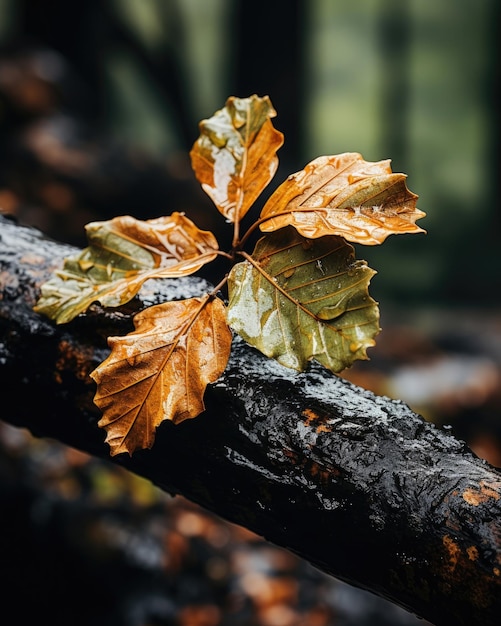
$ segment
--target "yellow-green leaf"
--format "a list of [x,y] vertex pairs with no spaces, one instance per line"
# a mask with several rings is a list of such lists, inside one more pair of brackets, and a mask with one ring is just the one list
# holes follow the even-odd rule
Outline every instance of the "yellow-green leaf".
[[283,143],[283,134],[275,129],[270,120],[276,113],[268,97],[253,96],[246,98],[231,97],[227,99],[225,107],[215,113],[210,119],[202,120],[199,125],[200,137],[196,140],[190,153],[193,170],[203,189],[209,195],[220,212],[231,222],[237,222],[244,216],[274,175],[278,166],[278,158],[275,153]]
[[270,232],[291,224],[305,237],[315,238],[327,235],[339,235],[352,242],[368,245],[380,244],[391,234],[426,232],[414,223],[426,214],[416,208],[417,195],[407,190],[405,174],[392,173],[389,160],[374,162],[365,161],[359,153],[345,153],[340,155],[320,157],[310,162],[303,170],[292,175],[270,196],[261,213],[261,219],[266,218],[259,227],[265,232]]
[[368,285],[375,272],[367,266],[365,261],[355,260],[353,247],[340,237],[326,236],[313,240],[302,237],[291,227],[266,236],[259,241],[251,257],[233,267],[228,279],[229,297],[227,316],[229,325],[250,344],[287,367],[303,371],[310,359],[315,359],[333,372],[339,372],[348,367],[357,359],[367,359],[366,348],[375,345],[374,337],[379,331],[379,314],[377,303],[368,295]]
[[112,456],[124,452],[131,454],[139,448],[151,448],[154,442],[156,429],[163,420],[170,420],[175,423],[198,416],[204,409],[203,397],[207,384],[218,379],[226,367],[230,352],[232,336],[225,318],[225,308],[221,300],[208,297],[169,302],[146,309],[134,317],[135,331],[124,337],[110,337],[108,341],[112,351],[109,357],[90,374],[98,386],[94,401],[104,414],[98,425],[106,430]]
[[90,223],[86,227],[87,237],[90,245],[75,257],[67,258],[61,270],[56,271],[51,279],[42,285],[40,297],[34,309],[59,323],[68,322],[84,311],[94,302],[100,302],[103,306],[114,307],[124,304],[133,298],[146,280],[153,278],[170,278],[192,274],[216,257],[218,249],[217,241],[212,233],[198,229],[195,224],[181,213],[175,212],[170,216],[144,221],[138,220],[130,216],[117,217],[107,221]]

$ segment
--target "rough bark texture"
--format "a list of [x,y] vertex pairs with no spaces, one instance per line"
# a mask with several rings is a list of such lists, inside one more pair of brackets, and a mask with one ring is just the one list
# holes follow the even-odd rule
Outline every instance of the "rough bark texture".
[[0,378],[3,392],[2,419],[44,437],[51,437],[126,467],[171,493],[179,493],[228,520],[242,525],[299,555],[329,574],[388,599],[437,625],[498,625],[501,612],[501,473],[474,455],[464,444],[412,412],[406,405],[358,388],[314,365],[307,373],[297,374],[282,367],[235,339],[228,370],[206,393],[206,413],[176,426],[165,422],[159,427],[153,449],[111,459],[102,429],[96,427],[100,415],[92,400],[96,388],[88,375],[109,353],[105,337],[132,330],[131,314],[155,302],[194,296],[206,291],[204,281],[192,278],[147,283],[139,298],[121,311],[107,312],[98,307],[65,326],[57,326],[32,311],[40,285],[67,254],[74,254],[76,249],[45,239],[37,230],[21,227],[0,215]]

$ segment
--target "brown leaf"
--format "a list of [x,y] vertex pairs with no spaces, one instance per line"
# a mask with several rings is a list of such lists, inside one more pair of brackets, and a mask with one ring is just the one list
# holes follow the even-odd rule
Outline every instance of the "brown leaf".
[[135,331],[124,337],[111,337],[107,340],[113,352],[91,375],[98,385],[94,401],[104,414],[98,425],[106,429],[112,456],[124,452],[131,454],[138,448],[152,448],[156,429],[163,420],[170,420],[176,424],[186,419],[196,417],[204,410],[203,395],[207,384],[218,379],[224,370],[229,357],[232,335],[226,321],[224,305],[220,299],[207,297],[171,302],[149,308],[134,317]]
[[224,108],[216,112],[213,117],[200,122],[200,136],[194,144],[190,154],[193,170],[203,189],[211,198],[220,212],[231,222],[237,222],[244,216],[274,175],[278,166],[276,152],[283,142],[283,135],[273,127],[270,118],[277,116],[267,95],[262,98],[255,95],[244,99],[229,97]]
[[[195,224],[182,213],[175,212],[170,215],[143,221],[130,216],[120,216],[106,222],[94,222],[87,225],[86,230],[93,254],[89,261],[100,266],[110,274],[121,268],[123,273],[147,272],[155,268],[161,268],[158,276],[171,277],[184,276],[195,272],[205,264],[216,257],[218,246],[215,236],[209,231],[200,230]],[[112,267],[104,266],[105,262]],[[99,253],[103,258],[98,258]]]
[[406,175],[392,173],[389,160],[374,162],[365,161],[359,153],[345,153],[334,156],[322,156],[309,163],[303,170],[292,175],[275,191],[263,207],[261,218],[265,220],[259,227],[266,233],[290,225],[294,226],[300,234],[308,238],[316,238],[326,235],[337,235],[355,243],[374,245],[382,243],[389,234],[426,232],[414,223],[426,214],[416,208],[417,196],[406,188]]
[[55,272],[54,276],[42,286],[40,299],[35,307],[36,312],[43,313],[58,323],[66,323],[84,311],[94,302],[99,301],[103,306],[114,307],[124,304],[133,298],[146,280],[154,278],[172,278],[192,274],[217,256],[218,248],[217,240],[211,232],[198,229],[195,224],[181,213],[175,212],[171,215],[145,221],[138,220],[130,216],[121,216],[108,221],[89,223],[86,228],[89,245],[78,256],[65,259],[63,268]]

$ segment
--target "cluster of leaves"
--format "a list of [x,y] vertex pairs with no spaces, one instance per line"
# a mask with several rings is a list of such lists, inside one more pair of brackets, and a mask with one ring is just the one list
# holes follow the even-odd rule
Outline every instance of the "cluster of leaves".
[[[302,372],[313,358],[337,374],[358,359],[365,359],[379,329],[379,306],[368,294],[368,284],[375,273],[364,261],[356,260],[351,242],[369,245],[381,244],[389,234],[425,232],[414,222],[426,214],[416,208],[417,196],[407,189],[404,174],[392,173],[389,160],[367,163],[358,152],[319,157],[291,176],[270,195],[256,221],[240,236],[241,221],[276,173],[283,136],[270,122],[276,113],[268,97],[253,96],[246,98],[229,97],[224,107],[200,124],[200,134],[190,153],[194,174],[221,214],[233,225],[233,243],[230,252],[220,251],[213,233],[200,230],[182,213],[145,221],[126,216],[86,225],[89,246],[66,262],[42,288],[35,310],[60,323],[69,322],[96,301],[107,307],[121,306],[133,298],[147,279],[179,277],[193,273],[222,254],[232,267],[216,288],[202,297],[162,303],[144,310],[134,317],[135,330],[124,337],[109,337],[110,356],[90,374],[97,384],[95,402],[103,414],[98,426],[105,428],[111,455],[152,447],[157,426],[165,419],[178,423],[204,411],[203,395],[208,384],[217,380],[225,370],[230,354],[233,330],[254,347],[285,366]],[[258,227],[264,234],[251,254],[245,251],[245,243]],[[218,295],[226,284],[227,303]]]

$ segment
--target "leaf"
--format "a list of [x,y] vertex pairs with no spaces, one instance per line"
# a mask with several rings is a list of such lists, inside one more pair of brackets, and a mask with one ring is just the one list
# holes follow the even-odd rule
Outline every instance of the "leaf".
[[272,194],[261,211],[261,218],[266,220],[259,227],[265,232],[270,232],[291,224],[305,237],[315,238],[327,235],[339,235],[352,242],[368,245],[380,244],[391,234],[426,232],[415,224],[415,220],[425,217],[425,213],[416,208],[417,195],[408,190],[405,181],[407,175],[391,173],[390,160],[375,162],[365,161],[359,153],[346,153],[335,156],[322,156],[310,162],[303,170],[292,175]]
[[204,409],[203,396],[207,384],[218,379],[226,367],[230,352],[232,335],[225,319],[225,309],[222,300],[206,297],[170,302],[148,308],[134,317],[135,331],[124,337],[111,337],[107,340],[112,350],[110,356],[90,374],[99,386],[93,402],[104,412],[98,425],[106,430],[111,456],[127,451],[131,455],[136,449],[153,447],[156,429],[163,420],[170,420],[176,424],[200,414]]
[[275,129],[270,120],[276,113],[268,97],[253,96],[243,99],[232,97],[227,99],[225,107],[215,113],[210,119],[202,120],[199,125],[201,135],[194,144],[190,154],[193,169],[197,178],[220,212],[231,222],[238,222],[244,216],[274,175],[278,166],[278,158],[275,153],[283,143],[283,134]]
[[218,248],[217,241],[212,233],[200,230],[181,213],[176,212],[169,216],[143,221],[127,216],[117,217],[107,221],[90,223],[85,228],[90,245],[78,255],[65,260],[63,268],[55,272],[52,278],[41,287],[41,296],[34,309],[59,323],[66,323],[84,311],[94,302],[100,302],[103,306],[114,307],[125,304],[135,296],[145,281],[152,278],[170,278],[192,274],[216,257]]
[[375,272],[362,261],[355,260],[353,247],[340,237],[326,236],[313,240],[304,238],[290,227],[259,239],[251,258],[233,267],[228,279],[229,299],[227,317],[229,325],[250,344],[287,367],[303,371],[310,359],[315,359],[335,373],[350,366],[357,359],[367,359],[366,348],[375,345],[374,337],[379,331],[379,314],[377,303],[368,295],[368,284]]

